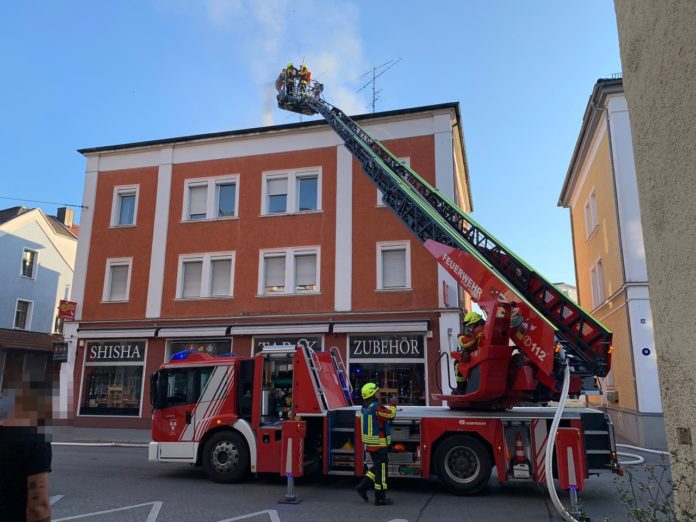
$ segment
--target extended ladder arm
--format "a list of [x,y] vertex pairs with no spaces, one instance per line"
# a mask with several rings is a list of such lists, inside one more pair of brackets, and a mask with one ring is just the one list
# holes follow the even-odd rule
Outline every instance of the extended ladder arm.
[[[560,343],[568,354],[572,372],[576,376],[605,376],[609,369],[611,333],[576,304],[522,261],[459,208],[393,155],[340,110],[310,92],[288,96],[282,91],[278,98],[280,107],[305,114],[320,113],[342,139],[348,149],[361,163],[365,172],[382,192],[385,203],[480,305],[488,303],[487,312],[493,309],[492,304],[499,300],[516,303],[525,320],[513,340],[536,364],[547,378],[541,380],[552,389],[557,389],[561,370],[560,360],[554,356],[556,342]],[[474,274],[463,272],[462,266],[473,267]]]

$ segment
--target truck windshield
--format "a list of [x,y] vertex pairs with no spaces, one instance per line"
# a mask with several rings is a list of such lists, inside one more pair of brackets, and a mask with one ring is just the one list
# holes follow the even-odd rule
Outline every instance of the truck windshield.
[[154,374],[151,389],[151,401],[154,408],[159,409],[192,404],[197,402],[205,389],[213,369],[212,367],[198,367],[196,368],[177,368],[161,370]]

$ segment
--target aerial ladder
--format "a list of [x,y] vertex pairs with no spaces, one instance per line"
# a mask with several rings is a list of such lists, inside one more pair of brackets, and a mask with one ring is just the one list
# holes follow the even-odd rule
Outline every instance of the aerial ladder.
[[323,85],[313,82],[303,88],[279,80],[277,101],[280,108],[306,115],[320,114],[343,141],[345,146],[361,164],[364,172],[382,193],[384,202],[485,313],[487,318],[483,337],[476,351],[470,352],[453,352],[452,357],[458,362],[457,369],[466,380],[465,392],[437,395],[452,408],[502,409],[524,403],[543,403],[560,398],[566,366],[570,377],[569,392],[572,397],[588,390],[587,383],[593,383],[595,377],[605,377],[610,370],[612,334],[605,327],[488,232],[452,201],[406,165],[338,108],[322,99]]

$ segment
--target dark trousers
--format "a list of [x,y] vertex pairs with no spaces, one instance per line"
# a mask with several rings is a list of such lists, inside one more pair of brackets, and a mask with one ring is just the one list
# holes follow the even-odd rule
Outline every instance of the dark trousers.
[[372,458],[372,465],[365,475],[374,483],[374,489],[377,491],[387,491],[388,463],[388,448],[382,448],[375,452],[369,452]]

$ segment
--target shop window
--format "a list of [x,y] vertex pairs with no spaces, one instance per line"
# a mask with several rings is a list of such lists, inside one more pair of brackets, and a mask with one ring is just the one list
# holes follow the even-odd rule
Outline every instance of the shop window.
[[295,170],[279,173],[265,173],[263,178],[262,211],[263,215],[294,213],[321,210],[321,173],[319,169]]
[[168,348],[168,357],[178,352],[194,350],[213,356],[225,354],[231,352],[231,340],[211,340],[205,339],[203,340],[179,340],[170,342]]
[[82,397],[79,411],[79,415],[128,416],[139,416],[140,412],[145,353],[145,340],[105,340],[88,342],[86,347],[84,375],[82,385]]
[[36,279],[38,252],[30,249],[24,248],[23,253],[21,271],[21,276],[32,279]]
[[33,309],[33,301],[21,300],[17,299],[16,306],[14,324],[14,329],[30,330],[31,326],[32,313]]
[[114,191],[112,203],[112,207],[111,226],[131,226],[136,224],[137,212],[137,206],[139,185],[133,185],[131,186],[120,186],[114,187]]
[[274,251],[262,251],[260,258],[260,281],[259,294],[264,295],[313,293],[319,291],[319,248],[291,248],[286,250]]
[[221,253],[189,254],[180,256],[179,272],[177,288],[177,298],[189,299],[219,297],[232,297],[233,290],[234,252],[219,252]]
[[407,241],[403,242],[399,242],[377,243],[377,288],[380,290],[399,290],[410,289],[411,284],[410,263],[410,242]]
[[80,410],[80,415],[110,415],[139,416],[143,370],[143,366],[89,366],[85,367],[83,401]]
[[131,258],[121,258],[119,259],[108,259],[107,264],[104,284],[103,297],[103,301],[108,302],[117,302],[128,301],[130,280]]
[[211,219],[224,219],[238,217],[238,192],[239,176],[226,176],[207,178],[199,178],[192,180],[186,180],[185,184],[184,205],[184,213],[182,217],[183,221],[191,221]]
[[24,357],[23,368],[23,379],[34,382],[45,381],[46,379],[46,375],[47,355],[44,353],[26,353]]
[[357,404],[361,403],[360,391],[363,385],[369,382],[373,382],[378,385],[385,400],[395,395],[400,405],[426,405],[425,363],[394,363],[385,361],[384,363],[374,363],[351,362],[349,371],[353,392],[353,401]]

